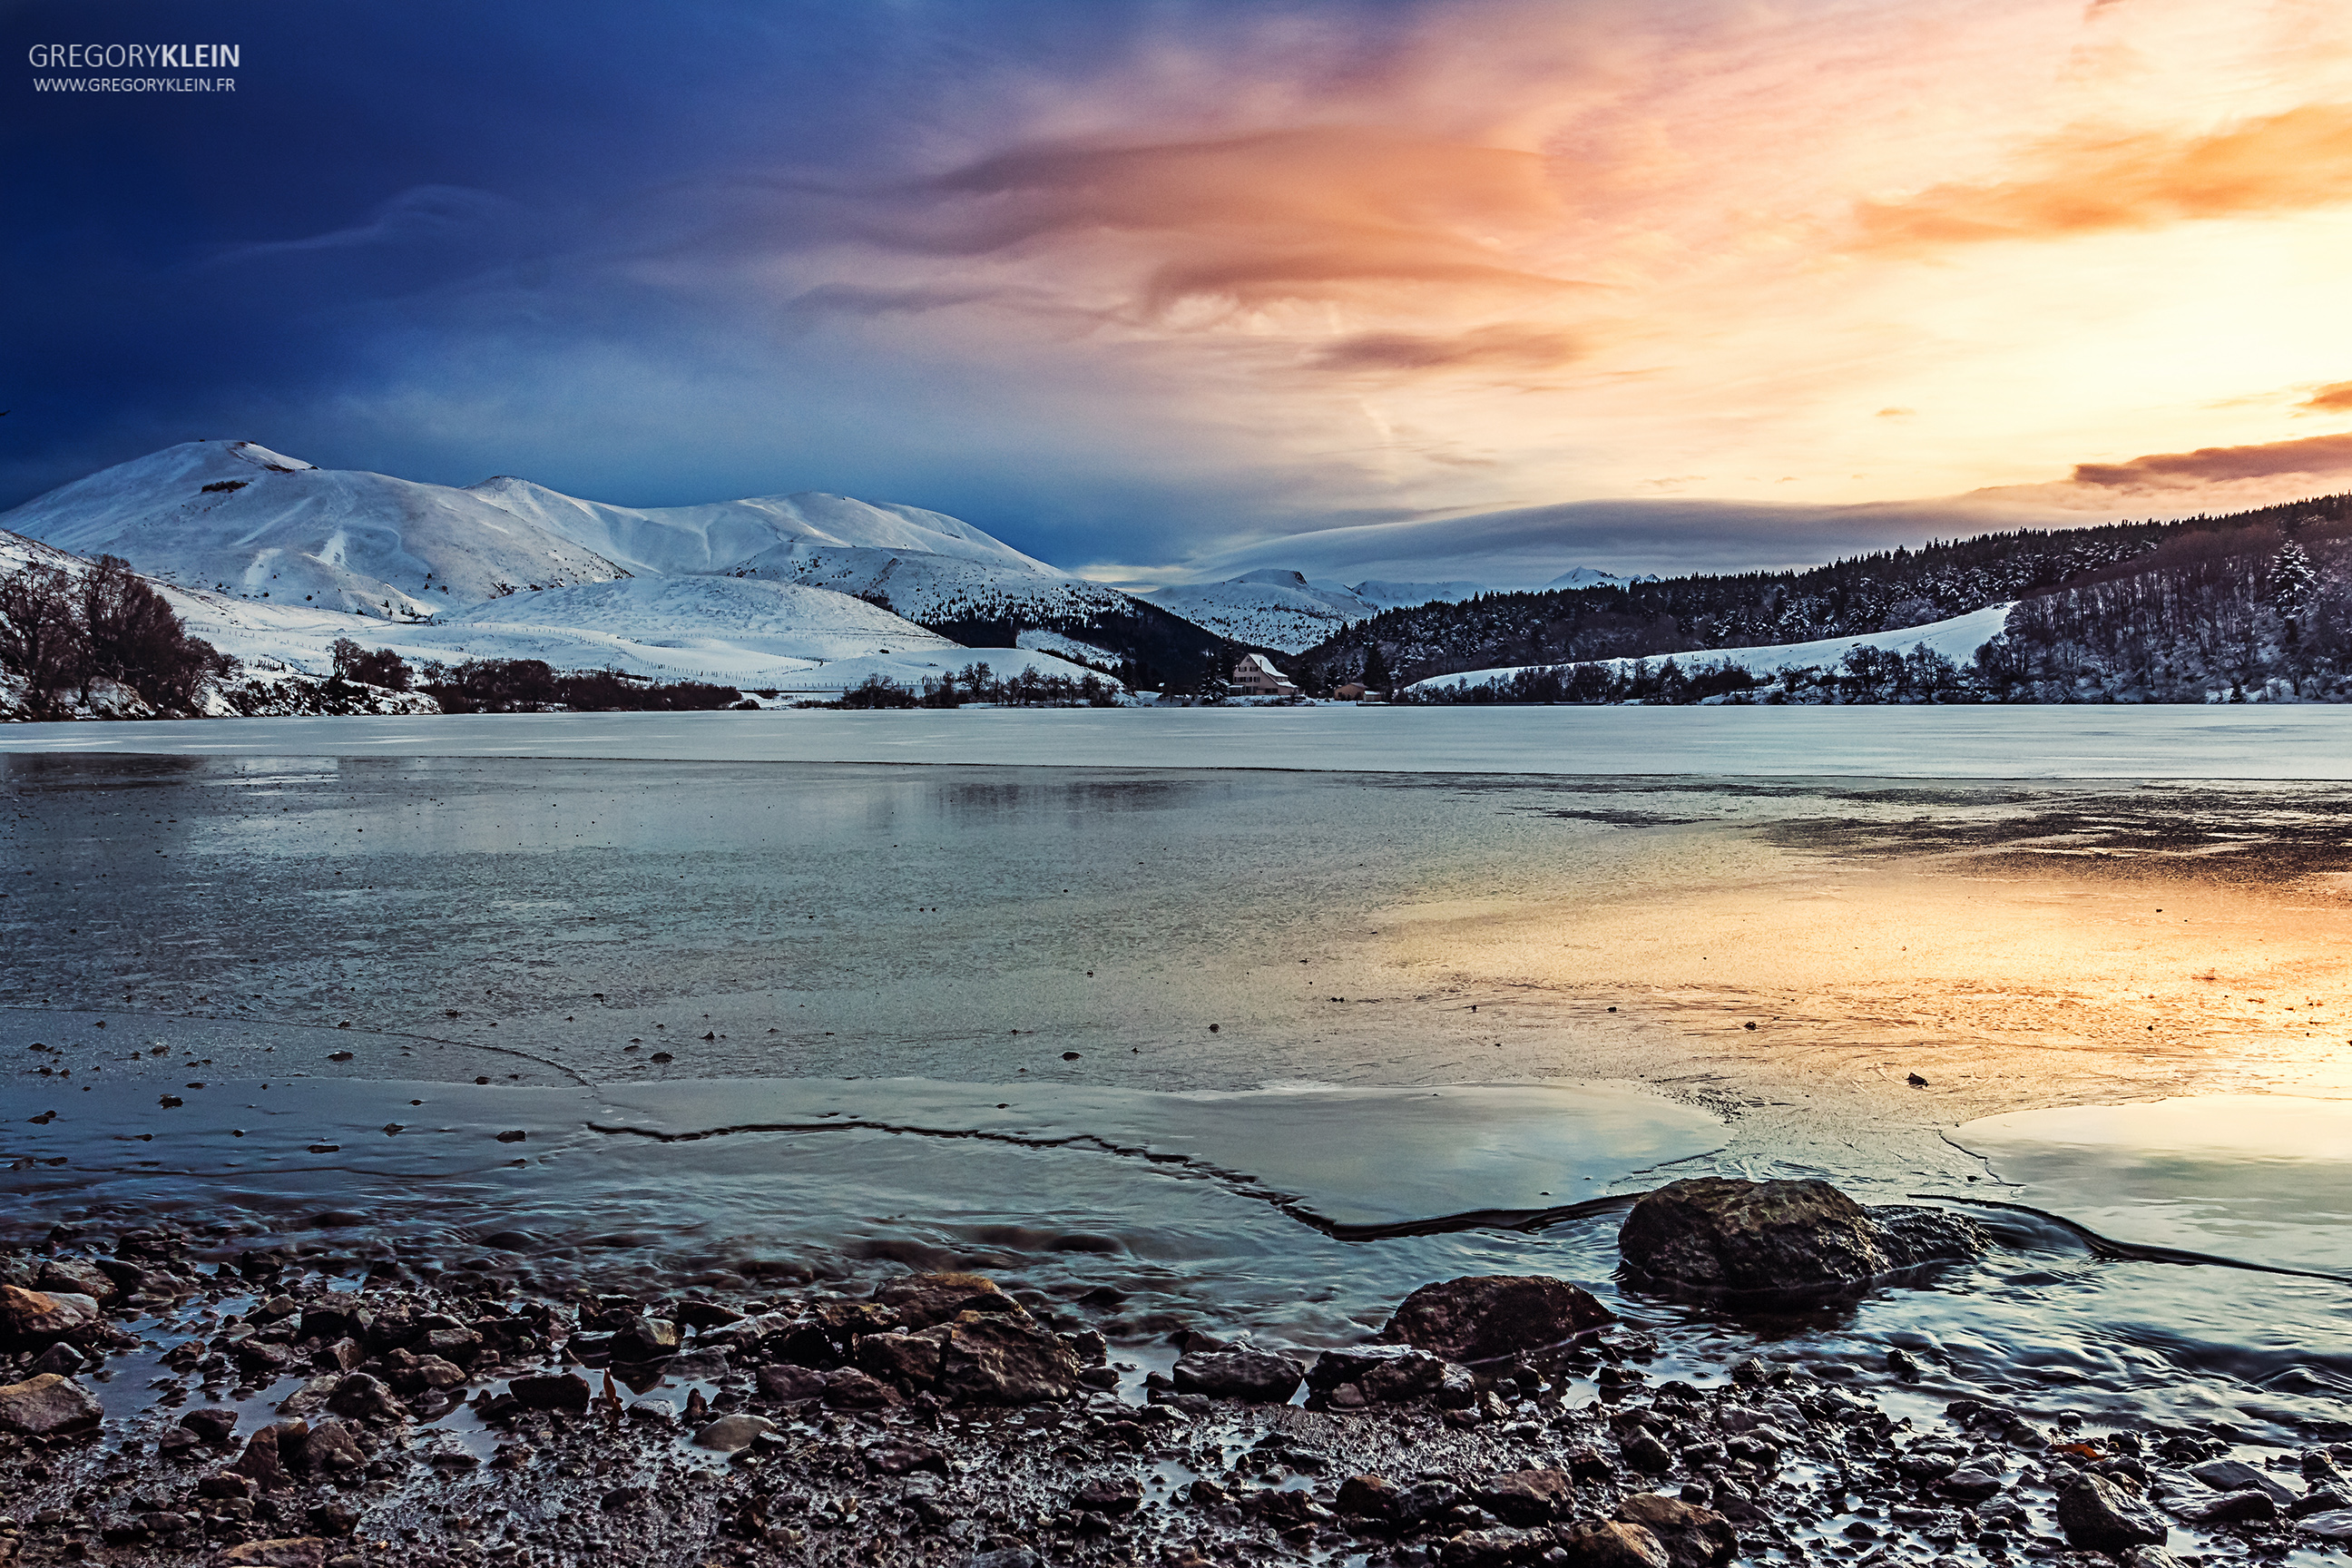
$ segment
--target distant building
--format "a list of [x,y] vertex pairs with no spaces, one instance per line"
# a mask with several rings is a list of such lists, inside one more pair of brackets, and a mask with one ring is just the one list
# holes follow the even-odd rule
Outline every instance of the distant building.
[[1244,655],[1234,668],[1231,683],[1232,693],[1236,696],[1283,696],[1300,695],[1299,689],[1265,656],[1255,654]]
[[1360,700],[1367,695],[1368,689],[1360,683],[1349,682],[1337,687],[1332,693],[1333,697],[1341,700]]

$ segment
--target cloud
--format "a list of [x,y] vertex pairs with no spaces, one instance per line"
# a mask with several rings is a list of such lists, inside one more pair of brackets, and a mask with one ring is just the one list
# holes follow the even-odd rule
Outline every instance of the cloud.
[[2254,216],[2303,211],[2352,202],[2352,104],[2326,103],[2305,106],[2202,136],[2081,125],[2041,142],[2025,154],[2021,177],[1993,184],[1937,185],[1903,201],[1859,204],[1855,214],[1864,237],[1874,247],[1911,249],[2014,238],[2050,238],[2108,231],[2149,229],[2179,222]]
[[2073,469],[2072,483],[2108,490],[2168,489],[2294,476],[2318,478],[2352,472],[2352,433],[2265,444],[2201,448],[2189,452],[2143,456],[2119,465],[2079,464]]
[[1959,497],[1938,500],[1841,506],[1663,499],[1595,500],[1320,529],[1254,542],[1188,563],[1187,580],[1217,582],[1253,569],[1288,568],[1319,580],[1469,580],[1506,588],[1538,586],[1573,566],[1665,574],[1770,569],[1817,564],[1823,559],[2000,529],[2079,525],[2082,518],[2040,500],[2020,502],[2002,498]]
[[2352,381],[2322,386],[2298,406],[2305,411],[2334,413],[2352,412]]
[[1332,371],[1411,373],[1457,370],[1538,371],[1557,368],[1579,358],[1582,351],[1576,338],[1560,331],[1518,323],[1498,323],[1447,336],[1394,331],[1356,333],[1335,341],[1318,351],[1309,362],[1316,368]]
[[1576,285],[1517,261],[1497,238],[1535,232],[1558,220],[1559,203],[1540,154],[1365,127],[1325,125],[1221,139],[1098,146],[1038,143],[999,153],[895,193],[861,224],[861,237],[889,249],[922,254],[1021,258],[1050,252],[1066,267],[1072,251],[1098,253],[1089,271],[1126,274],[1117,286],[1138,318],[1161,322],[1187,305],[1234,310],[1435,285],[1540,296]]

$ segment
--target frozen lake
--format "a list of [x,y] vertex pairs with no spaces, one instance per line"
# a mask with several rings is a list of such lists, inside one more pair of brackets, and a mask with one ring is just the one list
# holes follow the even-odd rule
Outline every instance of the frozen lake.
[[243,720],[0,725],[0,752],[82,752],[236,757],[498,757],[630,761],[845,763],[1580,775],[1676,774],[1901,778],[2352,780],[2352,707],[2249,705],[2230,707],[1464,708],[1275,708],[530,715]]

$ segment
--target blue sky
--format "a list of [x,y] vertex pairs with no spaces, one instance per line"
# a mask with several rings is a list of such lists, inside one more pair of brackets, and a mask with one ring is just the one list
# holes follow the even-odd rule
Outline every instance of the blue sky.
[[[1269,536],[1587,502],[1622,502],[1598,534],[1559,522],[1563,566],[1587,542],[1618,568],[1792,562],[1950,529],[1864,502],[1955,495],[2089,520],[2340,488],[2352,335],[2331,300],[2352,214],[2352,181],[2310,175],[2352,147],[2352,47],[2326,7],[2297,21],[2202,1],[1833,1],[1773,15],[1718,1],[1147,3],[373,5],[194,3],[8,6],[16,109],[5,118],[9,273],[0,401],[0,506],[174,440],[247,437],[320,463],[464,484],[499,471],[633,505],[816,489],[937,507],[1063,564],[1139,568],[1267,553]],[[47,42],[234,42],[235,94],[37,93],[25,48]]]

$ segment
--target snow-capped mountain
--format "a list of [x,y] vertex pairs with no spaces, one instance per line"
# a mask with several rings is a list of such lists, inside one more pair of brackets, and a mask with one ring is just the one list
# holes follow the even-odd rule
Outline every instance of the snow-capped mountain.
[[999,671],[1076,658],[1101,668],[1129,659],[1180,675],[1225,653],[1214,634],[1125,594],[1060,571],[955,518],[916,507],[810,492],[658,510],[585,500],[508,475],[461,489],[318,467],[247,441],[187,443],[100,471],[0,515],[1,527],[83,556],[111,552],[166,587],[195,632],[238,657],[269,657],[311,670],[337,636],[423,658],[540,658],[563,668],[615,668],[668,678],[688,673],[756,685],[821,660],[971,648],[997,650]]
[[1467,582],[1416,583],[1369,580],[1352,586],[1311,580],[1295,570],[1264,569],[1216,583],[1165,587],[1142,595],[1154,603],[1238,642],[1297,653],[1320,643],[1343,627],[1390,608],[1412,606],[1439,600],[1456,602],[1489,591],[1484,584]]
[[1434,602],[1459,603],[1493,591],[1488,584],[1472,581],[1410,582],[1368,579],[1356,584],[1350,592],[1378,608],[1408,608]]
[[640,574],[661,575],[730,572],[780,550],[857,548],[955,558],[1055,578],[1066,575],[960,520],[909,505],[876,503],[815,491],[674,508],[632,509],[571,497],[529,480],[501,475],[467,488],[468,492]]
[[382,619],[419,617],[520,589],[612,580],[628,574],[594,551],[464,490],[361,471],[327,470],[249,442],[188,442],[91,474],[0,515],[0,525],[81,555],[114,553],[159,582],[274,603],[309,604]]
[[1218,583],[1164,587],[1141,595],[1152,603],[1240,643],[1294,653],[1317,645],[1345,626],[1376,614],[1379,607],[1338,584],[1316,584],[1296,571],[1267,568]]
[[1611,574],[1591,567],[1579,566],[1561,574],[1541,585],[1541,591],[1580,589],[1602,586],[1623,587],[1635,583],[1658,581],[1656,574],[1628,575]]

